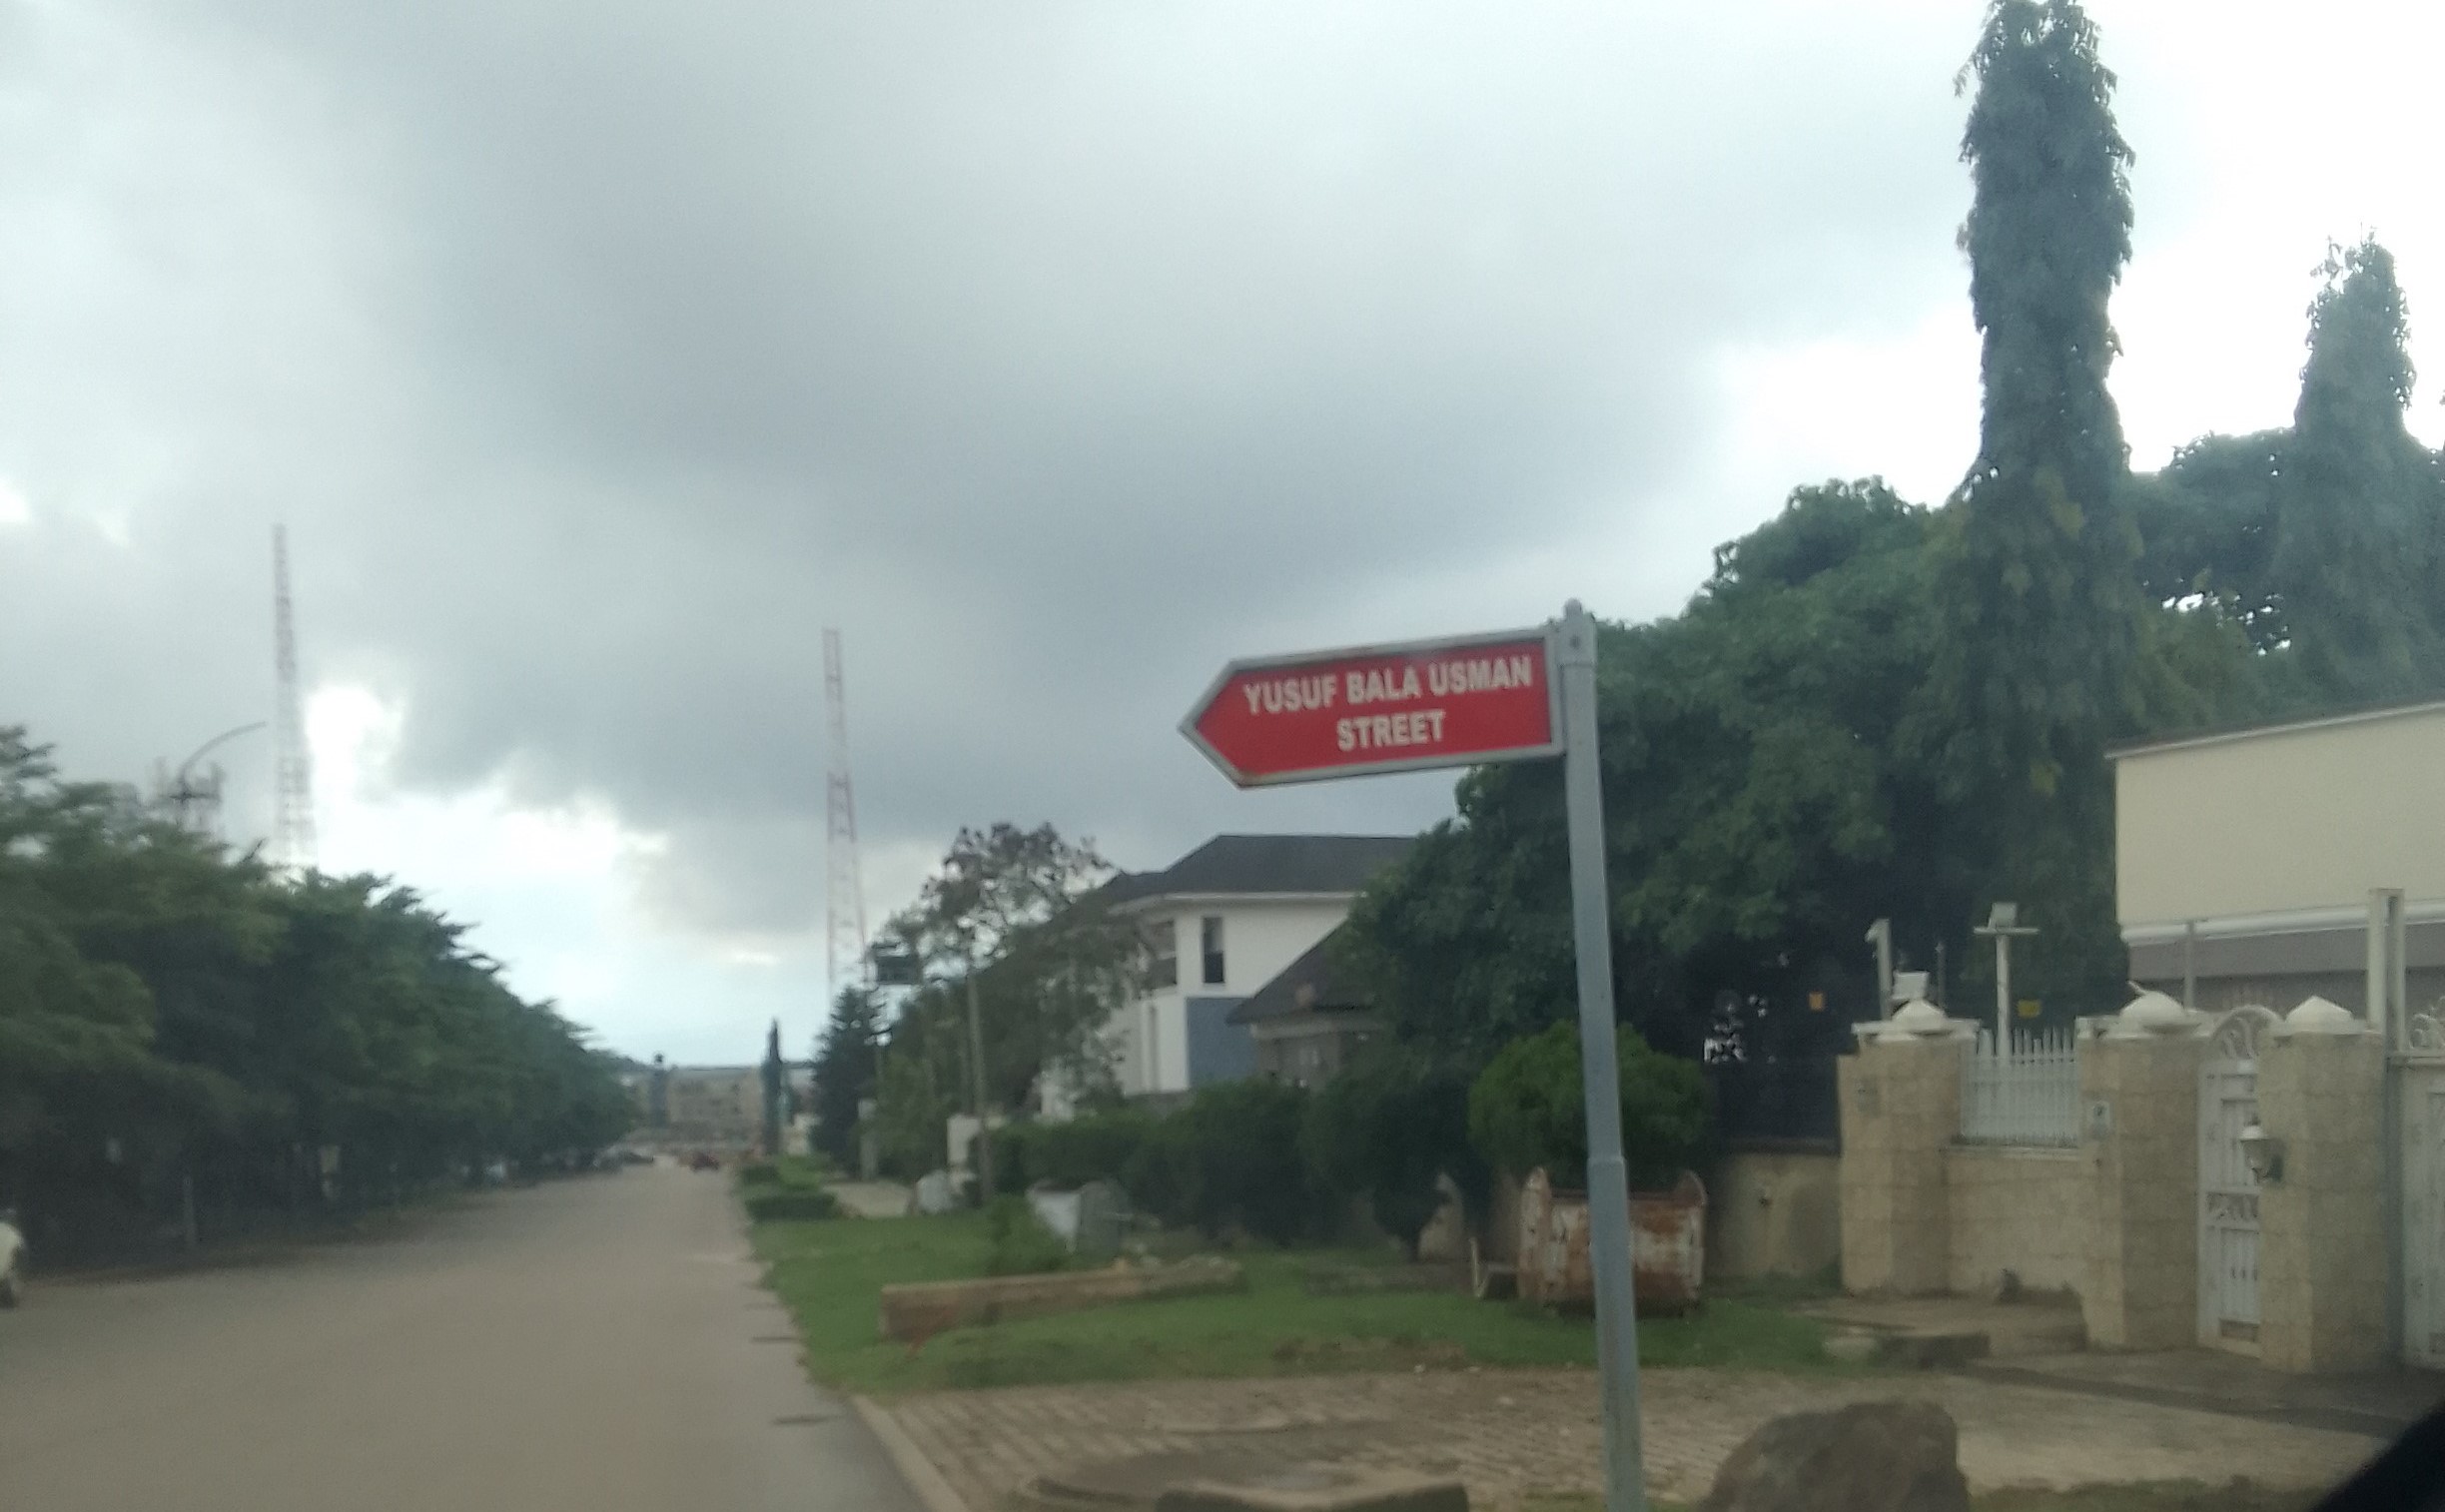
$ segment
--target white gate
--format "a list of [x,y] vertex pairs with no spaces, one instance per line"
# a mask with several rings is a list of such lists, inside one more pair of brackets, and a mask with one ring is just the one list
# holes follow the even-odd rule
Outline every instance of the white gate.
[[2403,1192],[2403,1346],[2407,1363],[2445,1369],[2445,1027],[2439,1017],[2443,1004],[2410,1016],[2404,1026],[2404,1049],[2392,1067],[2399,1102]]
[[2258,1331],[2258,1184],[2243,1153],[2239,1137],[2256,1117],[2255,1080],[2258,1051],[2278,1017],[2264,1007],[2246,1006],[2226,1014],[2213,1031],[2202,1068],[2199,1107],[2199,1328],[2202,1343],[2254,1353]]

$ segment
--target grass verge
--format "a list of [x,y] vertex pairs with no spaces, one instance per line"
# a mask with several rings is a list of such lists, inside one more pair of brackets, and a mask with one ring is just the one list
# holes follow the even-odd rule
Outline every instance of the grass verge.
[[[798,1320],[811,1372],[831,1385],[882,1395],[928,1389],[1166,1377],[1247,1376],[1465,1366],[1593,1366],[1596,1346],[1590,1322],[1515,1303],[1488,1303],[1449,1291],[1376,1290],[1312,1294],[1304,1282],[1312,1267],[1383,1263],[1376,1252],[1238,1252],[1248,1283],[1244,1292],[1151,1300],[946,1332],[915,1349],[877,1339],[877,1296],[886,1282],[964,1278],[985,1273],[990,1241],[981,1215],[961,1213],[932,1217],[756,1225],[755,1242],[773,1289]],[[1641,1358],[1649,1366],[1707,1365],[1815,1372],[1844,1370],[1822,1355],[1823,1324],[1754,1303],[1723,1299],[1688,1317],[1641,1320]]]

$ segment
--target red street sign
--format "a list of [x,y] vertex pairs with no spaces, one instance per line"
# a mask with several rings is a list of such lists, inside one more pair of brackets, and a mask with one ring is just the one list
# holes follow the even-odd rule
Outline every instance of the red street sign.
[[1538,629],[1231,662],[1182,723],[1183,732],[1236,784],[1242,787],[1550,756],[1562,751],[1562,728],[1548,632]]

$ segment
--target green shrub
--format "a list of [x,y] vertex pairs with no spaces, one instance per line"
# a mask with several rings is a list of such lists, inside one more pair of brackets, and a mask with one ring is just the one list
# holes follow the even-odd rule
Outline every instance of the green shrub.
[[816,1187],[791,1186],[778,1189],[755,1191],[745,1198],[747,1213],[753,1221],[821,1220],[837,1217],[841,1209],[832,1193]]
[[[1581,1057],[1576,1023],[1563,1022],[1506,1046],[1473,1084],[1468,1097],[1468,1126],[1473,1143],[1492,1165],[1518,1174],[1543,1165],[1559,1185],[1584,1185],[1587,1158]],[[1709,1126],[1705,1081],[1696,1064],[1653,1051],[1634,1031],[1618,1029],[1624,1151],[1634,1189],[1665,1187],[1702,1155]]]
[[985,1208],[989,1242],[987,1273],[994,1275],[1046,1273],[1066,1268],[1071,1257],[1062,1239],[1040,1219],[1024,1196],[1002,1195]]
[[742,1185],[766,1185],[779,1183],[784,1179],[780,1168],[770,1160],[750,1161],[739,1168],[738,1179]]
[[1304,1090],[1290,1084],[1258,1079],[1214,1085],[1199,1092],[1189,1106],[1165,1122],[1180,1129],[1178,1160],[1186,1157],[1189,1215],[1211,1237],[1221,1237],[1234,1226],[1278,1244],[1313,1235],[1322,1227],[1323,1205],[1300,1148],[1300,1134],[1308,1099]]
[[1320,1187],[1343,1196],[1365,1195],[1374,1221],[1414,1258],[1419,1234],[1442,1203],[1437,1176],[1449,1174],[1471,1205],[1483,1205],[1488,1171],[1469,1138],[1469,1080],[1460,1071],[1435,1065],[1411,1049],[1384,1042],[1366,1052],[1310,1100],[1299,1138],[1308,1165]]

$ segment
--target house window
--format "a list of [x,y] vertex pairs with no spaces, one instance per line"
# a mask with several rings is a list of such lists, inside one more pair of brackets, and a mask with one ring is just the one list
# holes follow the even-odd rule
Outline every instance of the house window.
[[1223,939],[1223,919],[1220,916],[1205,916],[1201,922],[1201,938],[1203,962],[1203,981],[1206,986],[1222,986],[1225,980],[1225,969]]
[[1147,975],[1147,986],[1151,989],[1170,988],[1179,982],[1178,957],[1178,931],[1176,922],[1167,920],[1152,926],[1149,932],[1151,959]]

